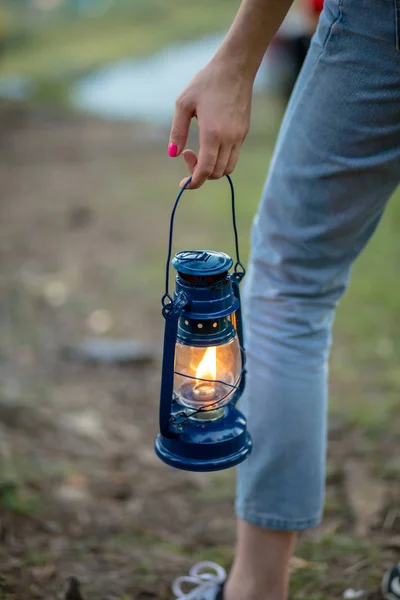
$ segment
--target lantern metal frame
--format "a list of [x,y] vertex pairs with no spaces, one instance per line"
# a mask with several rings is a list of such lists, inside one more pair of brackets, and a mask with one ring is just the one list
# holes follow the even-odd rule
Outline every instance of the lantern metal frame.
[[[227,176],[231,192],[232,219],[236,253],[236,260],[233,273],[228,273],[234,262],[228,255],[220,252],[197,250],[179,252],[171,262],[177,270],[176,287],[173,298],[169,293],[169,273],[171,261],[174,220],[178,204],[191,179],[187,181],[178,194],[171,215],[165,285],[165,292],[162,298],[162,312],[165,323],[159,421],[160,432],[155,440],[155,450],[160,459],[169,465],[183,470],[200,471],[214,471],[231,467],[243,461],[251,453],[252,443],[246,427],[246,420],[235,406],[245,387],[246,372],[245,367],[246,359],[244,345],[239,285],[245,274],[245,269],[240,260],[235,208],[235,195],[232,180]],[[177,341],[200,347],[219,346],[237,335],[239,342],[242,366],[238,380],[232,384],[223,381],[204,379],[211,383],[220,383],[231,389],[216,402],[216,410],[209,407],[187,408],[178,402],[174,394],[174,377],[178,375],[201,381],[200,377],[194,377],[175,371],[175,347]],[[198,334],[190,327],[193,323],[209,321],[221,324],[216,331]],[[235,314],[235,327],[226,320],[231,314]],[[223,399],[232,394],[228,403],[220,407]],[[186,331],[185,322],[189,327]]]

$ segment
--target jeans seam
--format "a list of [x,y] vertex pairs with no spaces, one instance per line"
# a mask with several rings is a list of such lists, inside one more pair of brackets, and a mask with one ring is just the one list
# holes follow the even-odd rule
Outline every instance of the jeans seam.
[[243,520],[264,528],[289,531],[292,530],[301,530],[315,527],[322,521],[322,511],[313,516],[308,518],[296,519],[283,518],[265,514],[260,511],[245,508],[245,507],[237,505],[236,512],[238,517]]
[[[321,46],[321,50],[315,59],[315,63],[313,66],[311,71],[308,76],[307,80],[308,81],[304,83],[303,88],[305,90],[307,86],[313,79],[320,62],[326,52],[326,48],[328,44],[332,34],[333,29],[337,23],[341,20],[342,16],[342,8],[344,0],[338,0],[338,15],[334,18],[329,27],[328,33],[325,40]],[[299,95],[297,96],[295,105],[291,100],[287,110],[294,110],[297,105],[301,102],[303,96]],[[279,144],[279,137],[278,142]],[[293,94],[292,97],[293,100]],[[281,131],[282,134],[282,128]]]
[[315,66],[316,68],[318,64],[323,55],[332,36],[333,32],[334,29],[337,24],[341,20],[343,15],[342,12],[343,4],[344,0],[339,0],[338,7],[339,11],[337,16],[332,22],[330,26],[328,34],[322,48],[322,51]]
[[338,14],[333,20],[329,28],[329,30],[325,40],[322,46],[319,54],[316,58],[315,63],[311,72],[308,79],[309,83],[313,78],[321,60],[326,52],[327,46],[332,36],[333,30],[335,26],[339,23],[343,16],[342,9],[344,0],[339,0],[338,5],[338,10],[339,8]]

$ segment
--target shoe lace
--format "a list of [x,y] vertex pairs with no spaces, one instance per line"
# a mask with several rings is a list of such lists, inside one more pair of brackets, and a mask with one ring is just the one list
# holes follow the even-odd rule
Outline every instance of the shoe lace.
[[[222,566],[210,561],[205,561],[198,563],[191,568],[188,576],[181,576],[175,579],[172,585],[172,589],[175,596],[176,600],[215,600],[215,593],[220,585],[226,580],[226,572]],[[195,586],[187,593],[183,592],[182,588],[182,584],[191,584]],[[214,595],[210,596],[212,592]]]

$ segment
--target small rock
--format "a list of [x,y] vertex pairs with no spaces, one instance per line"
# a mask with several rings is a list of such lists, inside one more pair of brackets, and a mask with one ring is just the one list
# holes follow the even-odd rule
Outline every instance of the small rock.
[[45,298],[49,305],[55,308],[64,305],[67,299],[68,292],[66,284],[60,280],[51,280],[44,283],[43,294]]
[[365,593],[364,590],[360,590],[348,589],[343,593],[343,598],[346,600],[355,600],[363,597]]
[[104,334],[112,328],[113,322],[113,317],[107,310],[99,309],[92,312],[89,316],[87,320],[87,325],[90,330],[94,333],[99,334]]
[[106,434],[100,414],[96,410],[87,409],[80,413],[67,415],[64,418],[64,423],[71,429],[77,433],[93,440],[100,440],[105,438]]
[[64,356],[69,359],[84,363],[99,364],[111,364],[123,366],[127,365],[147,363],[154,361],[156,357],[156,353],[151,346],[141,341],[135,340],[119,340],[108,338],[87,338],[75,347],[64,349]]
[[85,477],[81,475],[77,474],[72,474],[67,477],[62,485],[57,490],[56,494],[60,500],[68,503],[71,502],[86,502],[90,499],[90,495],[87,486],[87,481]]
[[71,208],[68,214],[69,227],[72,229],[83,229],[88,227],[91,223],[93,219],[93,211],[89,207],[85,206],[76,206]]
[[35,581],[42,584],[50,579],[54,576],[55,572],[55,566],[52,564],[45,564],[47,565],[36,566],[31,569],[32,575]]
[[86,502],[88,499],[88,495],[86,491],[79,488],[75,488],[71,486],[67,486],[63,485],[59,489],[57,493],[59,499],[63,501],[68,503],[73,502]]
[[43,528],[47,533],[54,534],[60,534],[62,531],[62,527],[57,522],[53,521],[47,521],[43,523]]

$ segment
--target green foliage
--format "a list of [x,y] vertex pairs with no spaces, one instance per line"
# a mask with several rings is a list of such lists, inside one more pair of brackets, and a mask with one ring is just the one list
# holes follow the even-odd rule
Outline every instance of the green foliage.
[[39,514],[42,507],[42,501],[39,495],[30,491],[26,488],[17,486],[11,483],[0,484],[0,508],[6,511],[17,515],[28,516]]
[[297,599],[322,600],[328,597],[341,598],[346,587],[354,587],[354,574],[351,569],[343,571],[343,564],[353,565],[360,561],[364,563],[369,572],[368,579],[368,590],[378,587],[382,574],[380,564],[380,550],[374,546],[367,540],[363,540],[342,534],[336,533],[334,534],[313,535],[309,537],[300,537],[296,554],[307,560],[306,566],[295,570],[291,579],[291,594]]
[[0,600],[15,600],[15,596],[11,593],[10,587],[5,576],[4,576],[0,574]]

